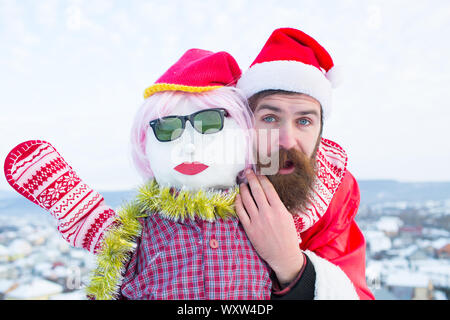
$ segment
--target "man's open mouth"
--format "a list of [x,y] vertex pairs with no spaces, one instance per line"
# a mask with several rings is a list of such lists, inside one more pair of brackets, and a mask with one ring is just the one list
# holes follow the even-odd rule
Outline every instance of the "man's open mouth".
[[281,164],[280,163],[280,168],[278,173],[281,174],[288,174],[292,173],[295,169],[295,166],[293,162],[289,160],[288,160]]

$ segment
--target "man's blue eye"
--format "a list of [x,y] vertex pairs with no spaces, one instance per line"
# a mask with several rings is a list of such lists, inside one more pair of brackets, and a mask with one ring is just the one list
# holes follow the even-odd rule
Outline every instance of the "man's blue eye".
[[264,120],[262,121],[270,123],[275,121],[275,118],[271,116],[268,116],[262,119]]
[[299,119],[298,122],[299,124],[305,126],[310,124],[310,121],[307,119]]

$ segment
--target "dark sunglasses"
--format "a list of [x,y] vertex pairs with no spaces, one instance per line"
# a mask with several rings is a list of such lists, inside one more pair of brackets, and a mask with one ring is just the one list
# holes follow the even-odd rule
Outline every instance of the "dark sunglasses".
[[149,122],[157,139],[162,142],[172,141],[178,139],[184,132],[186,121],[189,121],[196,131],[202,134],[211,134],[219,132],[223,129],[224,121],[224,117],[228,115],[227,110],[220,108],[214,108],[210,109],[202,110],[189,115],[183,116],[168,116],[153,120]]

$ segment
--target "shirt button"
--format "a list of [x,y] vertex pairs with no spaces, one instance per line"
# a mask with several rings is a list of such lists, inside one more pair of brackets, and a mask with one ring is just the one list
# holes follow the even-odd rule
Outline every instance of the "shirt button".
[[209,243],[211,248],[214,249],[218,248],[219,244],[217,240],[215,239],[211,239]]

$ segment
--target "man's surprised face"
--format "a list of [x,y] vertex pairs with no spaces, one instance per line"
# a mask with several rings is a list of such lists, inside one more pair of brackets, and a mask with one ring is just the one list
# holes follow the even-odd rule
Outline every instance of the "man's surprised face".
[[254,110],[255,119],[257,168],[260,174],[266,175],[272,183],[284,205],[292,213],[305,208],[315,181],[315,153],[320,140],[321,124],[320,104],[314,99],[306,95],[296,94],[289,95],[281,94],[275,94],[260,98]]
[[[317,148],[321,129],[321,108],[319,102],[315,99],[307,95],[301,94],[274,94],[259,99],[254,109],[256,138],[256,155],[261,159],[267,157],[276,159],[276,155],[280,149],[290,150],[293,149],[304,154],[309,158],[313,157]],[[272,168],[272,172],[262,173],[267,175],[274,174],[289,174],[293,172],[292,163],[279,163],[277,168]]]

